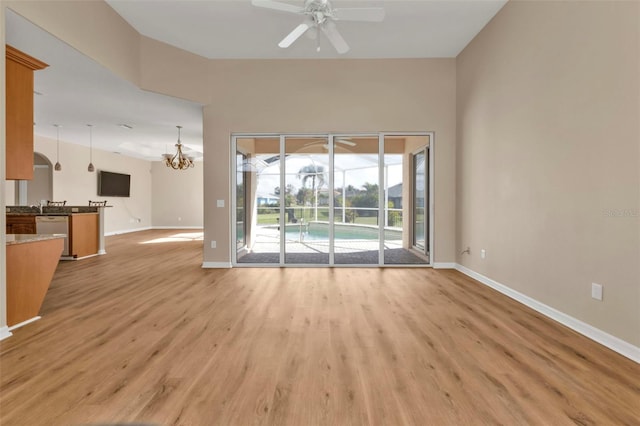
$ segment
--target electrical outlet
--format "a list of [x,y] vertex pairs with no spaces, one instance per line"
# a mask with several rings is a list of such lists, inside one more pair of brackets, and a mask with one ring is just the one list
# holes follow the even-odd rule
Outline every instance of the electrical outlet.
[[214,249],[217,247],[216,241],[214,240],[212,240],[211,243],[211,248]]
[[179,217],[176,219],[180,222],[182,219],[183,218]]
[[482,259],[485,259],[486,257],[486,251],[485,249],[481,249],[480,254]]
[[223,208],[225,204],[224,200],[217,200],[217,207],[219,208]]
[[591,294],[592,298],[601,301],[603,300],[603,286],[599,284],[593,283],[592,282]]

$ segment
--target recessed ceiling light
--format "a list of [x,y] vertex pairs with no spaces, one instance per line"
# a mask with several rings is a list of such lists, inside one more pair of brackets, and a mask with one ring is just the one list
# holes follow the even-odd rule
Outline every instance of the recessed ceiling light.
[[118,124],[119,127],[131,130],[132,128],[133,130],[133,127],[129,125],[125,124]]

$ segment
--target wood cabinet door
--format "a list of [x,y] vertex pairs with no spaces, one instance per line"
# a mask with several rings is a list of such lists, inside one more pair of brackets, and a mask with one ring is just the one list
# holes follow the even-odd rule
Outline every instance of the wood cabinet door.
[[6,230],[7,234],[36,234],[35,216],[30,215],[20,216],[14,216],[6,215]]
[[33,114],[34,104],[33,94],[34,84],[33,71],[44,68],[48,65],[10,46],[6,46],[6,162],[6,179],[16,180],[21,179],[30,181],[33,177],[33,126],[34,118]]
[[69,246],[70,255],[74,257],[83,257],[97,254],[98,250],[98,233],[99,229],[98,218],[98,213],[93,214],[72,214],[70,217],[69,228],[70,242],[69,240],[70,248]]
[[36,234],[36,229],[35,224],[27,223],[16,223],[11,226],[12,228],[12,233],[15,234]]

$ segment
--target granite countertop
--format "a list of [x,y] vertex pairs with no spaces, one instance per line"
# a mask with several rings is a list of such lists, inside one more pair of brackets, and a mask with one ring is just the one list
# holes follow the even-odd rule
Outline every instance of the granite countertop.
[[48,240],[61,238],[65,238],[67,234],[6,234],[6,245],[10,245],[28,243]]
[[46,206],[42,207],[42,213],[39,207],[23,206],[6,206],[5,214],[10,215],[39,215],[43,216],[60,215],[67,215],[81,213],[98,213],[106,207],[113,207],[111,206]]
[[95,215],[99,213],[97,212],[79,212],[67,213],[63,212],[49,213],[46,212],[42,213],[27,213],[13,212],[9,212],[11,213],[6,213],[7,216],[55,216],[86,215],[93,214]]

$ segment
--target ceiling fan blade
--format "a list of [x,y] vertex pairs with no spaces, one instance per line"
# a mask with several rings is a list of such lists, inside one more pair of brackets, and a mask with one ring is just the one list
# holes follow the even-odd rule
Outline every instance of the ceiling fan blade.
[[343,54],[349,51],[349,46],[339,32],[334,22],[328,19],[327,21],[321,28],[324,33],[339,54]]
[[258,7],[266,8],[280,11],[285,12],[301,14],[305,9],[302,7],[296,6],[285,3],[269,0],[252,0],[252,5]]
[[350,146],[356,146],[356,143],[347,139],[341,138],[336,138],[334,142]]
[[374,8],[342,8],[334,9],[333,17],[337,20],[350,21],[380,22],[384,20],[385,14],[385,9],[372,7]]
[[287,48],[309,29],[309,23],[304,22],[299,25],[284,38],[278,45],[279,47],[283,48]]

